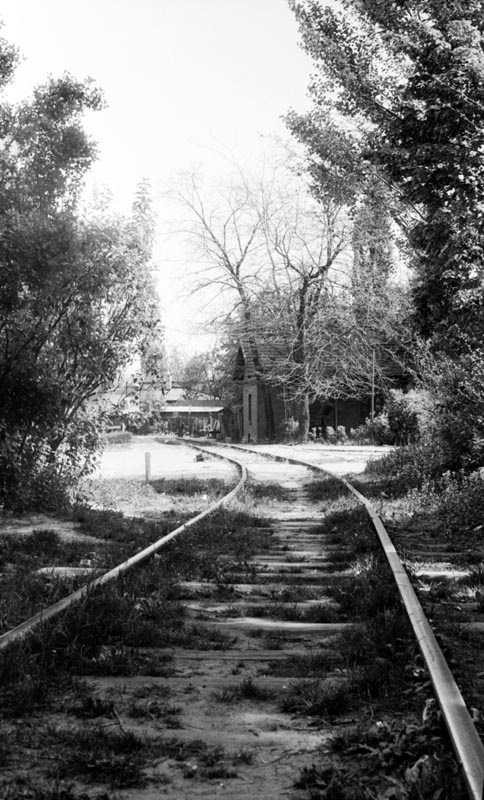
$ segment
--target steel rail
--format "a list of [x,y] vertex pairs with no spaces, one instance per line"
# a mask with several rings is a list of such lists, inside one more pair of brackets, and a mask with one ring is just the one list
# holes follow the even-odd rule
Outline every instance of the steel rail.
[[247,479],[247,471],[245,465],[235,459],[197,447],[196,449],[202,450],[234,464],[239,471],[240,475],[239,481],[233,489],[206,509],[171,532],[105,573],[92,580],[75,591],[51,606],[41,611],[0,636],[0,650],[31,632],[34,628],[61,613],[87,596],[93,589],[119,577],[133,567],[148,559],[169,543],[174,538],[231,501],[244,485]]
[[456,755],[463,771],[470,797],[474,800],[483,800],[484,792],[484,746],[464,700],[416,594],[403,564],[380,517],[369,500],[363,495],[344,478],[319,465],[300,459],[273,454],[235,445],[226,445],[234,449],[252,453],[296,465],[301,465],[313,470],[325,473],[341,481],[348,489],[365,507],[376,531],[393,575],[427,669]]

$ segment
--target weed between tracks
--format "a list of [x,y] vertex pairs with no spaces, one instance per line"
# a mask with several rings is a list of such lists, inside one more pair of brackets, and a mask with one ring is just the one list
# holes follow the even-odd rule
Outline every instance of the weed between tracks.
[[[341,621],[342,617],[338,607],[333,604],[325,603],[316,603],[312,604],[308,607],[298,605],[298,601],[292,601],[293,605],[283,605],[275,599],[272,603],[264,605],[258,605],[251,608],[251,614],[256,617],[263,618],[268,618],[286,621],[331,623]],[[240,612],[237,608],[231,609],[229,607],[226,616],[238,616]]]
[[[295,683],[285,702],[290,711],[337,719],[344,715],[354,717],[357,710],[360,721],[345,728],[321,750],[320,757],[302,771],[294,785],[313,800],[437,800],[464,800],[467,796],[461,772],[452,752],[446,731],[433,699],[430,683],[415,645],[406,616],[402,612],[386,562],[382,563],[363,528],[363,540],[359,541],[358,514],[355,510],[349,536],[354,554],[353,576],[336,586],[332,595],[340,608],[360,620],[360,627],[343,635],[335,652],[329,648],[318,654],[319,665],[314,669],[308,660],[306,678]],[[416,489],[408,500],[402,500],[403,491],[396,481],[375,470],[351,481],[367,496],[380,499],[378,510],[391,522],[392,534],[409,525],[410,504],[416,504]],[[454,659],[455,633],[439,634],[440,643],[464,693],[470,699],[473,695],[466,654],[466,637],[459,633],[459,659]],[[325,531],[342,542],[348,539],[345,514],[339,522],[335,515],[333,530],[327,517]],[[437,591],[449,601],[449,584],[424,595],[424,604],[437,603]],[[428,525],[420,526],[424,517],[414,519],[412,527],[421,542],[428,534]],[[481,586],[478,565],[469,582],[474,587]],[[326,485],[326,491],[337,499],[337,487]],[[441,519],[432,521],[431,528],[437,532]],[[437,609],[430,605],[432,617]],[[455,551],[455,541],[448,542]]]
[[[237,765],[250,763],[254,754],[245,750],[232,754],[195,740],[187,742],[171,735],[184,719],[165,691],[151,687],[123,702],[121,695],[97,692],[83,679],[72,680],[72,674],[87,676],[128,675],[167,676],[172,668],[167,647],[229,648],[233,643],[213,628],[187,625],[181,604],[180,581],[214,581],[221,595],[230,591],[233,574],[251,576],[250,557],[271,549],[272,535],[265,520],[243,512],[221,512],[185,534],[143,568],[90,595],[84,602],[38,634],[0,654],[1,702],[6,722],[23,748],[36,754],[47,740],[58,754],[56,766],[39,758],[39,772],[38,791],[10,780],[8,800],[85,800],[68,783],[77,780],[115,790],[169,781],[162,769],[148,769],[152,761],[175,760],[186,780],[229,779],[237,775]],[[386,726],[385,709],[389,707],[406,714],[424,703],[429,690],[394,593],[390,591],[384,567],[374,554],[374,535],[363,510],[329,481],[324,483],[326,515],[319,531],[322,542],[342,546],[340,562],[354,562],[353,576],[332,588],[333,604],[318,604],[306,609],[279,607],[278,618],[323,621],[359,618],[365,628],[348,632],[307,654],[277,661],[262,673],[290,678],[290,687],[279,703],[283,711],[312,717],[318,724],[350,714],[374,720],[358,727],[363,752],[358,752],[350,731],[296,780],[309,798],[332,800],[368,800],[393,785],[399,792],[394,798],[435,798],[435,793],[425,794],[420,783],[410,784],[406,771],[421,777],[428,767],[433,776],[435,764],[453,776],[439,729],[402,723],[404,730]],[[85,531],[104,541],[98,552],[103,563],[114,563],[162,535],[182,521],[174,515],[160,522],[122,519],[105,511],[77,510]],[[262,701],[272,699],[256,680],[247,678],[214,694],[217,702]],[[297,576],[288,575],[287,586],[273,592],[272,600],[256,611],[260,616],[277,604],[319,598],[317,590],[297,583]],[[67,711],[73,727],[40,726],[37,734],[21,723],[33,711],[38,721],[48,712]],[[44,554],[26,552],[20,557],[33,560],[26,567],[57,558],[61,564],[67,556],[56,542],[45,537]],[[130,728],[148,720],[165,732],[146,738]],[[7,776],[15,773],[9,744],[0,753]],[[418,762],[426,754],[411,742],[430,735],[429,760]],[[453,800],[460,798],[458,782],[449,780]],[[266,646],[283,645],[283,639],[268,635]],[[398,759],[390,754],[401,746],[407,754]],[[409,693],[408,674],[418,676]],[[104,791],[101,800],[115,800]]]
[[249,483],[245,487],[246,492],[252,499],[257,501],[264,500],[273,500],[287,502],[293,498],[294,494],[291,490],[277,483]]
[[241,700],[266,700],[273,697],[273,692],[262,687],[255,682],[250,678],[246,678],[239,684],[225,687],[212,693],[212,697],[215,701],[223,703],[230,703],[237,702]]
[[303,769],[295,785],[307,793],[307,797],[313,800],[425,800],[465,800],[468,796],[459,768],[449,749],[443,724],[437,717],[423,722],[416,720],[403,723],[397,720],[370,722],[351,727],[333,738],[329,746],[329,752],[323,756],[320,764],[314,764]]
[[[170,672],[169,655],[153,652],[152,648],[170,648],[178,646],[206,649],[229,648],[232,643],[223,633],[211,628],[185,624],[183,607],[177,599],[177,582],[186,579],[204,580],[216,578],[225,564],[224,559],[230,553],[232,567],[238,569],[254,551],[269,546],[267,531],[258,532],[259,520],[239,512],[234,514],[224,511],[194,528],[164,551],[162,557],[152,559],[145,567],[129,572],[117,581],[95,589],[82,601],[53,621],[44,625],[23,641],[15,643],[0,653],[1,713],[12,716],[46,702],[55,675],[75,673],[82,675],[162,675]],[[133,523],[137,532],[139,523]]]
[[[184,580],[230,580],[230,571],[241,571],[253,554],[271,547],[267,521],[244,512],[221,511],[190,530],[141,567],[113,582],[90,592],[82,602],[0,652],[0,713],[3,727],[9,731],[10,744],[0,748],[0,762],[5,771],[0,793],[11,800],[52,800],[80,800],[88,795],[77,792],[68,782],[79,779],[117,789],[166,780],[161,773],[153,776],[147,766],[155,757],[175,759],[187,779],[220,779],[236,777],[238,763],[250,763],[252,755],[245,750],[231,755],[203,744],[163,738],[143,739],[120,722],[118,710],[121,706],[124,719],[167,731],[182,727],[181,709],[151,687],[147,697],[133,695],[129,700],[96,692],[84,680],[90,677],[143,675],[155,679],[172,674],[171,649],[178,646],[193,649],[229,649],[235,642],[216,629],[187,623],[178,586]],[[159,522],[122,518],[117,513],[82,508],[72,512],[84,531],[100,542],[94,549],[92,541],[67,543],[51,532],[40,532],[22,539],[4,538],[2,587],[18,592],[14,599],[3,598],[4,629],[71,589],[73,581],[49,581],[34,571],[43,565],[74,563],[90,552],[103,569],[117,563],[162,536],[182,522],[172,514]],[[34,784],[17,775],[16,765],[22,751],[37,764]],[[62,713],[70,721],[68,726],[45,728],[40,719]],[[43,754],[47,745],[53,749],[47,758]]]
[[337,478],[330,476],[326,476],[311,481],[304,485],[304,491],[307,498],[310,502],[318,503],[328,501],[334,501],[348,496],[348,491],[342,482]]

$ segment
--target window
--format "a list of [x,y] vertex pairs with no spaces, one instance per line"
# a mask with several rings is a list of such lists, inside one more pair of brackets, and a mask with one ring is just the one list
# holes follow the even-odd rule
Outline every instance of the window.
[[252,423],[252,395],[250,392],[248,395],[248,422],[250,426]]

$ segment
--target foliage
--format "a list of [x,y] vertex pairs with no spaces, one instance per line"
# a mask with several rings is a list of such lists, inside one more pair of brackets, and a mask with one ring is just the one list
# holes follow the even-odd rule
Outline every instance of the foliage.
[[484,392],[483,376],[484,372],[484,352],[480,348],[452,358],[444,354],[434,357],[428,356],[424,365],[424,383],[427,387],[433,402],[434,412],[434,434],[432,438],[433,444],[440,453],[443,471],[474,470],[484,463],[484,418],[483,414]]
[[[348,397],[369,393],[376,359],[376,379],[381,385],[392,380],[391,374],[405,349],[406,335],[402,323],[406,308],[404,293],[396,290],[392,277],[393,258],[391,226],[376,187],[367,204],[351,197],[353,217],[349,208],[350,196],[337,190],[337,181],[321,184],[316,199],[296,175],[275,171],[272,181],[253,189],[241,175],[238,186],[231,188],[216,206],[208,207],[195,180],[180,200],[191,216],[190,232],[206,265],[202,287],[219,286],[224,293],[231,293],[230,308],[223,315],[231,321],[231,334],[242,344],[247,369],[262,380],[260,384],[269,436],[276,435],[269,386],[277,386],[297,423],[299,439],[307,441],[309,426],[309,403],[317,396]],[[357,252],[353,274],[349,263],[351,250]],[[201,359],[191,366],[200,377]]]
[[229,326],[224,326],[222,341],[214,347],[207,351],[198,353],[190,357],[181,370],[179,379],[182,383],[188,397],[197,397],[204,396],[210,399],[224,400],[227,404],[231,404],[234,392],[232,379],[236,349],[236,345],[231,334]]
[[[339,174],[352,192],[368,197],[371,186],[390,188],[391,201],[386,206],[405,233],[410,259],[415,271],[413,286],[413,326],[442,360],[440,377],[434,369],[422,378],[430,381],[436,415],[433,435],[442,469],[472,468],[482,463],[482,425],[477,406],[482,392],[482,351],[484,282],[482,268],[484,237],[482,206],[484,198],[484,59],[482,53],[484,18],[482,4],[476,2],[419,0],[381,2],[377,0],[344,0],[342,7],[290,0],[300,26],[303,44],[318,69],[310,88],[315,107],[307,115],[290,114],[287,121],[292,132],[307,148],[307,164],[316,191]],[[339,152],[326,133],[342,121],[342,144]]]
[[405,445],[417,440],[420,434],[418,409],[419,395],[414,391],[405,394],[400,390],[391,390],[386,399],[382,411],[372,419],[367,420],[363,430],[359,429],[358,436],[368,438],[378,445]]
[[409,499],[412,511],[418,514],[429,515],[438,521],[439,528],[447,538],[456,542],[464,534],[466,538],[473,533],[479,537],[484,513],[484,477],[480,470],[469,474],[464,472],[454,473],[448,472],[437,478],[424,481],[420,488],[409,494]]
[[481,334],[479,304],[481,294],[480,265],[483,234],[479,211],[482,202],[484,158],[482,149],[483,87],[484,62],[480,43],[484,21],[481,4],[445,1],[438,3],[415,0],[403,4],[394,0],[383,5],[379,0],[346,1],[340,10],[311,1],[305,3],[294,0],[291,4],[299,21],[304,45],[319,69],[310,89],[316,109],[305,117],[292,116],[289,120],[291,129],[308,146],[313,172],[321,161],[325,165],[331,152],[321,147],[321,132],[331,117],[328,108],[352,119],[355,151],[360,154],[359,168],[364,177],[375,170],[405,204],[407,227],[419,277],[415,286],[416,324],[426,337],[434,337],[439,346],[456,347],[456,332],[478,342]]
[[433,717],[422,723],[413,720],[388,722],[379,720],[351,728],[334,737],[331,743],[331,757],[326,757],[322,762],[303,769],[295,786],[305,789],[311,798],[323,800],[411,800],[464,800],[467,794],[459,768],[449,749],[443,724]]
[[380,491],[384,491],[388,496],[400,496],[415,488],[420,488],[429,478],[433,479],[442,473],[440,454],[423,442],[418,442],[404,447],[398,448],[376,459],[369,459],[366,470],[370,477],[377,478]]
[[[0,505],[22,509],[32,506],[45,509],[57,508],[77,479],[91,468],[93,454],[100,443],[97,432],[98,408],[89,401],[112,385],[120,368],[132,354],[132,344],[150,322],[149,307],[153,302],[153,282],[150,273],[145,230],[141,231],[137,206],[132,221],[116,218],[98,207],[88,216],[78,211],[81,183],[95,156],[95,147],[82,129],[82,113],[103,107],[100,92],[88,81],[80,82],[67,75],[36,89],[32,100],[15,107],[3,104],[0,110],[0,215],[3,233],[0,244],[2,276],[0,283],[0,377],[3,389],[0,404]],[[4,44],[4,62],[9,50]]]
[[453,357],[443,354],[433,354],[425,347],[417,358],[421,376],[418,389],[404,394],[392,392],[388,398],[382,413],[375,418],[374,423],[366,426],[367,431],[373,433],[376,443],[404,445],[412,444],[407,453],[401,453],[386,457],[384,464],[397,470],[399,480],[403,477],[402,467],[409,478],[416,468],[421,470],[421,479],[438,477],[449,471],[459,473],[462,469],[470,472],[480,467],[484,459],[484,419],[482,413],[484,398],[484,387],[482,381],[484,362],[482,352],[478,350]]

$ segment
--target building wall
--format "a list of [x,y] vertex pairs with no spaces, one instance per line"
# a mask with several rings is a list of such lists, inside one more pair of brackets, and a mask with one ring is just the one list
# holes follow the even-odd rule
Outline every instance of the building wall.
[[260,402],[258,386],[255,381],[245,382],[243,388],[243,421],[242,442],[257,442],[261,440],[259,428],[260,420]]

